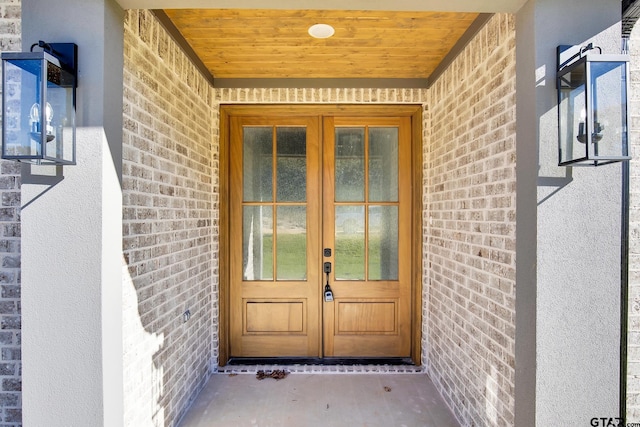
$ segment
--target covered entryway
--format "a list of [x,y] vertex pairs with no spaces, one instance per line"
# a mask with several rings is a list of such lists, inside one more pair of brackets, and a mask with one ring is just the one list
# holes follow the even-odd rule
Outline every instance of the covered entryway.
[[[228,84],[208,83],[149,11],[135,8],[166,7],[169,2],[128,0],[79,2],[62,0],[44,11],[38,1],[22,0],[24,48],[38,39],[79,42],[82,89],[78,91],[78,164],[50,176],[22,174],[20,224],[4,229],[20,235],[20,268],[12,287],[2,286],[6,296],[18,294],[23,328],[3,350],[4,359],[13,359],[22,382],[3,382],[22,391],[11,399],[24,405],[24,425],[175,426],[208,376],[229,358],[229,232],[219,226],[229,224],[229,181],[227,139],[220,140],[219,104],[422,104],[425,125],[416,154],[424,152],[424,180],[412,179],[422,197],[424,220],[412,239],[425,245],[417,276],[425,288],[423,299],[413,297],[412,313],[424,313],[424,322],[412,325],[414,359],[418,333],[424,331],[422,360],[437,389],[464,425],[539,425],[587,424],[592,417],[615,416],[618,411],[617,351],[618,300],[611,284],[619,277],[619,204],[613,203],[621,179],[615,168],[584,170],[567,175],[556,167],[554,53],[557,44],[595,39],[607,53],[619,48],[615,35],[620,5],[592,0],[586,2],[486,1],[456,1],[459,9],[511,13],[494,15],[460,51],[442,50],[452,61],[439,62],[439,73],[421,72],[430,85],[406,86],[376,80],[356,83],[339,73],[343,62],[383,68],[368,56],[342,55],[346,62],[326,61],[315,69],[331,71],[332,82],[294,80],[279,72],[284,81]],[[369,4],[359,0],[349,6],[362,10],[372,7],[440,10],[453,6],[432,0]],[[424,63],[430,56],[415,52],[418,46],[441,46],[406,34],[394,39],[413,50],[408,54]],[[261,2],[260,7],[326,7],[308,2]],[[220,7],[256,7],[256,1],[215,2]],[[185,0],[180,8],[203,7],[203,1]],[[202,33],[237,35],[237,31],[203,29]],[[271,56],[296,65],[286,52]],[[245,25],[253,39],[261,27]],[[565,390],[584,390],[581,400]],[[74,25],[58,25],[75,16]],[[443,33],[453,42],[448,25]]]
[[229,173],[229,355],[233,358],[305,357],[310,358],[345,357],[410,358],[412,354],[413,287],[412,274],[414,259],[412,252],[412,118],[417,108],[391,107],[384,109],[344,108],[340,111],[293,109],[228,109]]

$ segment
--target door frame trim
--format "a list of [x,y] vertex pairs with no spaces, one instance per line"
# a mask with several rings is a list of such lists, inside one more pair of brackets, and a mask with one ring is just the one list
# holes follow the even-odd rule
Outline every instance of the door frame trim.
[[411,359],[415,365],[421,365],[422,315],[422,214],[423,209],[422,196],[423,162],[422,145],[422,104],[390,104],[362,105],[348,104],[290,105],[270,104],[266,105],[244,104],[220,104],[219,172],[219,253],[218,272],[219,276],[218,297],[218,366],[225,366],[230,358],[230,271],[229,267],[230,251],[230,184],[229,180],[230,164],[230,116],[324,116],[328,115],[339,116],[411,116],[412,150],[412,211],[411,268],[412,321],[411,342]]

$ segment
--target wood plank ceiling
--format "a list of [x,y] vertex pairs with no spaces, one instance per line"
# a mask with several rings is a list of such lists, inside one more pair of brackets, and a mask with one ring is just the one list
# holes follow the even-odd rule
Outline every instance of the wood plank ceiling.
[[[245,9],[165,9],[165,13],[214,78],[230,79],[249,78],[354,78],[427,79],[479,15],[475,13],[354,11],[340,10],[267,10]],[[335,36],[325,39],[314,39],[308,33],[308,28],[315,23],[324,23],[335,27]]]

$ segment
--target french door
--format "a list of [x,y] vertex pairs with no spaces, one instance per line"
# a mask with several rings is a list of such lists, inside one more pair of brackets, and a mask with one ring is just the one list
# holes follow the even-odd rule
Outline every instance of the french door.
[[342,116],[274,117],[239,116],[230,117],[230,179],[229,352],[231,357],[409,357],[411,350],[411,119],[407,117],[346,117]]

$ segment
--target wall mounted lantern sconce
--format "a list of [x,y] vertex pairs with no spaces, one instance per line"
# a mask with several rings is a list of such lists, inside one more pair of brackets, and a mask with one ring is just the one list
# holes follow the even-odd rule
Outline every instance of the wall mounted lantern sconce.
[[[72,165],[76,163],[76,129],[75,124],[77,73],[77,45],[73,43],[48,43],[42,41],[31,46],[30,52],[5,52],[1,54],[3,79],[2,86],[2,158],[40,165]],[[43,51],[33,51],[35,47],[43,48]]]
[[559,127],[559,166],[595,166],[627,160],[631,158],[628,154],[628,110],[627,105],[628,83],[628,55],[616,55],[602,54],[600,48],[590,44],[584,47],[576,46],[558,46],[557,51],[558,64],[557,78]]

